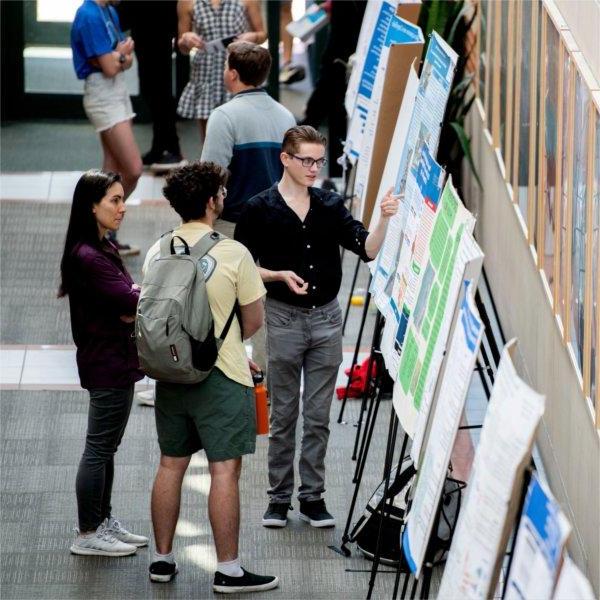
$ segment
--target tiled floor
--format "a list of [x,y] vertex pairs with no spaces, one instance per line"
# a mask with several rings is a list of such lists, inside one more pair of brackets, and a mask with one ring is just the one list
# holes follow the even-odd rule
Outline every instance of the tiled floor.
[[[206,517],[206,498],[209,481],[205,457],[196,457],[185,480],[181,518],[178,529],[177,554],[183,571],[174,585],[161,588],[149,585],[146,573],[148,550],[143,550],[129,561],[80,560],[67,552],[76,511],[73,485],[84,436],[88,398],[79,386],[75,358],[68,325],[68,303],[56,299],[57,269],[72,190],[80,172],[0,175],[0,197],[3,201],[2,335],[0,339],[0,400],[2,456],[1,575],[2,598],[210,598],[210,575],[216,561]],[[342,424],[337,423],[340,402],[333,401],[328,461],[327,499],[339,520],[336,529],[321,533],[303,526],[294,516],[284,532],[268,532],[258,525],[265,504],[267,439],[259,437],[256,454],[245,462],[242,480],[242,556],[255,568],[281,575],[282,587],[265,598],[365,598],[370,566],[353,550],[353,557],[345,560],[327,547],[339,545],[353,489],[351,478],[355,464],[350,460],[360,402],[349,400]],[[135,405],[117,461],[114,504],[133,529],[149,534],[148,495],[158,456],[152,410]],[[133,196],[123,236],[145,249],[164,231],[172,227],[174,217],[168,205],[159,199],[162,180],[145,174]],[[381,477],[391,402],[383,402],[353,520],[357,518]],[[344,362],[338,375],[338,385],[346,384],[345,368],[350,364],[362,310],[352,306],[345,341]],[[477,379],[473,379],[466,412],[466,421],[480,423],[485,410],[485,399]],[[462,432],[454,455],[460,473],[468,473],[473,452],[472,435]],[[367,357],[373,329],[374,311],[368,312],[359,363]],[[394,578],[383,574],[378,577],[374,597],[389,598]],[[345,304],[355,263],[347,254],[340,300]],[[135,279],[139,280],[142,255],[126,262]],[[367,288],[367,268],[360,270],[357,288]],[[142,390],[153,385],[147,378],[138,384]],[[27,235],[29,244],[19,245],[20,236]],[[439,574],[435,573],[432,590],[437,589]]]
[[[78,171],[60,172],[51,172],[47,171],[35,173],[5,173],[0,175],[0,200],[15,200],[38,201],[56,203],[70,203],[73,195],[73,191],[78,180],[82,173]],[[138,204],[142,201],[149,201],[164,200],[161,190],[164,184],[164,178],[148,174],[143,174],[136,188],[128,200],[129,204]]]

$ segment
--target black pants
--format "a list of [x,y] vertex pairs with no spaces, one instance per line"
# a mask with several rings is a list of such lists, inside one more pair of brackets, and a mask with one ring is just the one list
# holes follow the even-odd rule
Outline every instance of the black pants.
[[153,138],[151,150],[158,153],[165,151],[180,155],[180,147],[176,129],[176,102],[172,92],[172,39],[164,35],[153,37],[137,35],[135,39],[135,49],[138,62],[138,71],[141,95],[149,108],[153,124]]
[[321,66],[318,80],[308,101],[303,123],[317,127],[327,119],[329,128],[328,159],[330,176],[340,176],[342,171],[336,160],[342,155],[343,147],[342,143],[346,136],[346,124],[347,120],[344,101],[347,84],[345,64],[355,49],[366,5],[365,0],[353,0],[345,2],[336,1],[332,2],[328,43],[321,59]]
[[134,385],[124,389],[111,388],[90,390],[90,404],[88,416],[88,425],[85,448],[80,462],[76,480],[76,490],[80,531],[94,531],[103,520],[111,515],[111,497],[114,474],[114,456],[123,436],[128,420],[132,404]]

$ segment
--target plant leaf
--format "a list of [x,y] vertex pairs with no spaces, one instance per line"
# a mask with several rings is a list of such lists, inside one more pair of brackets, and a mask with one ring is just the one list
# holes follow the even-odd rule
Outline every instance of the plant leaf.
[[470,141],[463,127],[459,124],[453,121],[449,126],[453,129],[457,136],[459,143],[475,177],[480,189],[483,190],[483,187],[473,160],[471,149]]

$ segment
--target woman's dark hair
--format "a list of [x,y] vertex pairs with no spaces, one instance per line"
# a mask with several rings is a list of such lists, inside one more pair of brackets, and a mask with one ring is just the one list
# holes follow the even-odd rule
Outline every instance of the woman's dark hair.
[[58,292],[58,297],[64,297],[70,293],[74,279],[74,267],[72,259],[72,251],[78,243],[85,243],[96,247],[100,247],[97,222],[92,209],[94,204],[98,204],[107,193],[108,189],[115,183],[121,182],[121,176],[113,172],[104,172],[100,170],[89,170],[81,176],[74,190],[70,216],[60,268],[61,274],[61,282]]
[[226,184],[228,173],[225,169],[216,163],[196,161],[174,170],[166,177],[166,184],[163,188],[163,193],[165,197],[184,222],[202,218],[206,215],[206,208],[208,200],[217,196],[220,187]]

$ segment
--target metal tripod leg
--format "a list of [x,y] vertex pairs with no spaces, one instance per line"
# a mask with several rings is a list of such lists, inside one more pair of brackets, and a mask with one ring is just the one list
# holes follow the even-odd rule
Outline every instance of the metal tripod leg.
[[354,368],[356,366],[361,342],[371,297],[370,293],[367,293],[362,317],[357,340],[356,342],[354,354],[348,377],[348,379],[340,411],[337,422],[341,424],[348,397],[349,390],[353,374]]

